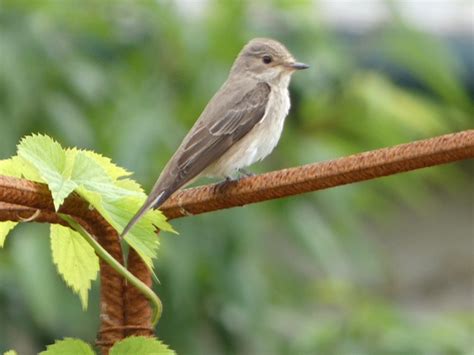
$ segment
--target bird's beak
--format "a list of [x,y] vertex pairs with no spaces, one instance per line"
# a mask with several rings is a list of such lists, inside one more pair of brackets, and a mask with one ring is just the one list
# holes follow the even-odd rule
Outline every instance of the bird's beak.
[[296,62],[290,62],[292,63],[287,63],[286,66],[291,69],[296,70],[303,70],[309,68],[309,65],[305,64],[306,63]]

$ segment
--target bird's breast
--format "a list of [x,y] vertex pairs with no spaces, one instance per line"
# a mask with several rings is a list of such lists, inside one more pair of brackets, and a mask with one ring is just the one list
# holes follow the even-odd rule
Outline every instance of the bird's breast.
[[265,114],[261,121],[255,125],[247,135],[237,142],[217,161],[206,169],[205,175],[226,177],[235,174],[238,169],[244,168],[256,162],[261,160],[271,153],[277,144],[281,136],[285,120],[290,108],[290,101],[287,87],[279,87],[273,86],[271,91]]
[[286,88],[282,89],[277,87],[272,90],[265,115],[252,131],[254,131],[256,153],[255,160],[251,163],[261,160],[271,153],[277,144],[281,136],[285,119],[289,111],[290,106],[290,102],[288,90]]

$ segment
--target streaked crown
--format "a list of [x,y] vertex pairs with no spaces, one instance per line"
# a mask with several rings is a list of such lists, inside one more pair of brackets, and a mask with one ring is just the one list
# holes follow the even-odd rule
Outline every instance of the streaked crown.
[[280,73],[289,72],[287,64],[295,61],[292,55],[284,45],[275,40],[267,38],[255,38],[248,42],[242,49],[234,63],[231,70],[231,75],[243,75],[247,74],[256,76],[275,77],[279,76]]

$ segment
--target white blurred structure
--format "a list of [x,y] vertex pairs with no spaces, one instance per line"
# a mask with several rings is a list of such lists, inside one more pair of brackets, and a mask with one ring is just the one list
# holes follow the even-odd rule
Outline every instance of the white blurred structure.
[[474,34],[474,1],[470,0],[394,0],[392,5],[387,0],[321,0],[316,2],[321,14],[322,19],[330,25],[343,29],[354,31],[363,31],[380,25],[388,20],[390,13],[390,6],[395,6],[404,20],[408,22],[413,26],[421,30],[438,34],[452,34],[465,33]]
[[[306,7],[308,3],[313,3],[315,16],[331,27],[352,32],[363,32],[382,25],[390,20],[391,12],[390,7],[394,7],[405,21],[421,30],[439,35],[468,34],[474,35],[474,0],[468,0],[335,0],[300,0]],[[208,12],[212,2],[208,0],[180,0],[175,3],[182,14],[191,17],[198,17]],[[256,16],[264,21],[273,16],[265,11],[270,8],[274,8],[271,1],[251,3]]]

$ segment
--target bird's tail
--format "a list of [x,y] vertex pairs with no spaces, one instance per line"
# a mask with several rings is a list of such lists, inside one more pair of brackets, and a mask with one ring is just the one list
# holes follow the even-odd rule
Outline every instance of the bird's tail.
[[143,205],[128,223],[122,232],[120,236],[121,239],[125,237],[125,236],[134,226],[147,211],[151,208],[157,208],[161,206],[170,196],[174,191],[170,189],[168,189],[160,192],[158,195],[154,196],[151,193]]

